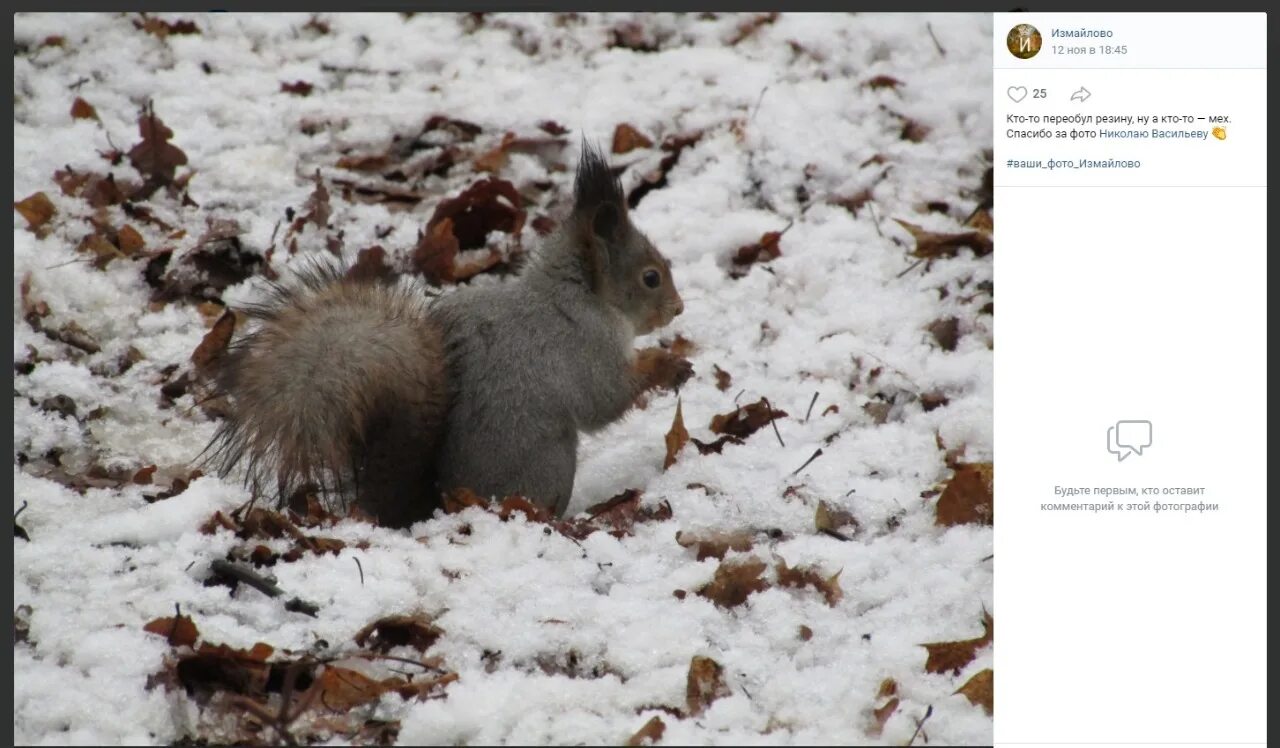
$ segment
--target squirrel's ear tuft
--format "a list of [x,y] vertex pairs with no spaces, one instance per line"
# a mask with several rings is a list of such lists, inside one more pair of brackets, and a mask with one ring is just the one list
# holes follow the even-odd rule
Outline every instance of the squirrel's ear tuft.
[[583,215],[595,217],[598,208],[603,205],[613,206],[619,219],[624,214],[626,205],[621,186],[618,180],[610,169],[606,158],[598,149],[584,140],[582,146],[582,155],[578,166],[575,183],[575,197],[574,212]]

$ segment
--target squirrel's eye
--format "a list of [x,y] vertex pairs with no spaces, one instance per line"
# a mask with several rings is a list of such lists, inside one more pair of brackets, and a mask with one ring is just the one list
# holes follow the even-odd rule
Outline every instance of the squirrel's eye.
[[645,285],[649,288],[654,289],[658,288],[661,283],[661,277],[657,270],[649,269],[643,274],[642,279]]

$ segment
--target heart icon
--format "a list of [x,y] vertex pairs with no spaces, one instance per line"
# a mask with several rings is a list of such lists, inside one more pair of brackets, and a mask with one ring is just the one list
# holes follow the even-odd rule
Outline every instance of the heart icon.
[[1012,86],[1007,89],[1007,95],[1016,103],[1021,102],[1026,97],[1027,93],[1026,87],[1020,86]]

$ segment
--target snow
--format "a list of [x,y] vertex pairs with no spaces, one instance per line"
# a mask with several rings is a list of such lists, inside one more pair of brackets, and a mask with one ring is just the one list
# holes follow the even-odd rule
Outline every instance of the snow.
[[[494,15],[479,24],[461,15],[332,15],[327,35],[307,27],[310,15],[190,15],[202,33],[158,38],[136,29],[132,15],[15,15],[14,100],[14,201],[44,190],[59,211],[42,239],[14,212],[14,362],[40,351],[33,370],[14,376],[14,508],[32,541],[14,540],[14,607],[28,606],[29,641],[15,645],[15,743],[164,743],[183,739],[193,720],[176,698],[147,685],[170,646],[141,627],[181,606],[208,642],[304,651],[322,640],[340,650],[368,622],[396,613],[428,613],[446,633],[429,651],[460,676],[438,700],[382,699],[380,717],[401,720],[400,743],[623,743],[656,713],[671,744],[907,743],[929,706],[928,744],[990,744],[991,718],[954,691],[992,661],[988,647],[958,675],[925,673],[923,643],[974,638],[983,609],[993,612],[990,526],[936,527],[929,491],[950,476],[939,441],[971,461],[991,460],[991,318],[963,299],[991,277],[991,260],[967,251],[905,274],[912,240],[894,217],[940,232],[956,231],[974,206],[990,143],[989,15],[785,14],[734,46],[726,43],[746,16]],[[571,514],[629,488],[643,489],[647,506],[669,501],[674,519],[638,525],[632,538],[597,533],[580,542],[475,510],[422,522],[407,533],[347,521],[327,533],[348,547],[270,568],[284,590],[321,606],[311,619],[251,589],[203,585],[211,564],[239,541],[228,533],[200,534],[201,523],[250,499],[238,480],[203,477],[176,497],[147,504],[152,487],[90,488],[82,495],[24,466],[55,451],[69,474],[94,464],[131,471],[152,464],[178,471],[198,456],[217,426],[187,394],[168,406],[158,397],[165,367],[185,364],[207,329],[192,305],[152,308],[140,261],[116,260],[100,271],[75,253],[92,211],[80,198],[63,195],[51,175],[66,166],[105,173],[110,167],[96,152],[136,144],[138,109],[148,98],[190,160],[192,211],[157,192],[157,214],[190,234],[172,243],[185,252],[212,217],[238,220],[245,246],[266,248],[288,208],[305,204],[316,168],[329,175],[343,148],[372,154],[437,113],[482,125],[484,141],[549,119],[604,145],[623,121],[654,138],[705,130],[632,217],[669,259],[687,310],[668,328],[636,342],[639,348],[681,334],[693,342],[696,376],[679,394],[690,435],[711,442],[710,417],[764,397],[789,416],[718,455],[699,455],[691,443],[667,472],[661,467],[677,396],[662,393],[609,429],[584,438]],[[832,608],[813,589],[769,588],[729,611],[693,594],[719,566],[674,543],[677,530],[780,530],[742,555],[837,573],[845,597]],[[346,201],[333,189],[333,226],[344,231],[346,259],[372,243],[405,248],[432,213],[433,200],[404,211]],[[103,346],[101,352],[75,356],[25,322],[19,286],[25,277],[58,323],[74,320]],[[719,661],[731,692],[699,716],[680,720],[657,707],[683,708],[689,659],[697,654]],[[784,228],[781,257],[734,280],[729,261],[737,247]],[[499,174],[523,189],[541,179],[565,188],[572,172],[549,173],[537,158],[515,154]],[[862,528],[849,543],[813,531],[819,500],[853,513]],[[636,20],[662,47],[649,54],[609,45],[612,29]],[[878,736],[871,731],[878,685],[895,679],[901,704]],[[655,150],[616,157],[629,187],[663,155]],[[925,326],[954,315],[963,334],[950,353],[933,343]],[[863,409],[875,392],[903,393],[881,425]],[[856,214],[824,200],[866,188],[875,200]],[[119,377],[100,372],[132,345],[145,357]],[[459,169],[437,185],[439,196],[455,194],[477,176]],[[902,121],[887,109],[930,128],[920,143],[901,139]],[[95,106],[102,124],[67,115],[76,95]],[[75,418],[39,407],[59,393],[77,402]],[[542,670],[573,651],[583,678]],[[252,280],[225,291],[229,303],[253,300],[261,288]],[[927,413],[913,395],[941,391],[950,402]],[[313,82],[307,98],[280,93],[281,82]],[[897,91],[861,85],[878,74],[903,81]],[[152,247],[166,240],[157,229],[132,221]],[[298,240],[303,253],[324,248],[314,231]],[[713,364],[733,375],[727,391],[716,389]],[[272,268],[287,274],[288,253],[274,253]],[[127,158],[113,173],[137,180]]]

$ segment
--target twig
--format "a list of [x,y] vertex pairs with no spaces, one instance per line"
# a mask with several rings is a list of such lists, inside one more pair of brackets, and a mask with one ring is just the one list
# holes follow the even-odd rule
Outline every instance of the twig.
[[927,708],[927,710],[923,718],[917,720],[917,726],[915,731],[906,745],[907,746],[911,746],[916,738],[921,732],[924,722],[931,716],[933,709],[931,703]]
[[362,566],[360,561],[358,557],[353,556],[353,560],[354,560],[358,568],[360,576],[361,585],[364,586],[364,576]]
[[244,566],[216,558],[211,564],[211,569],[218,574],[246,584],[258,590],[271,597],[276,597],[284,594],[284,590],[262,576]]
[[14,513],[13,518],[16,521],[21,513],[28,507],[28,501],[24,500],[20,508]]
[[793,476],[801,472],[806,467],[823,454],[823,451],[820,447],[807,461],[789,475]]
[[923,259],[918,259],[898,274],[895,278],[901,278],[913,270],[926,260]]
[[809,419],[813,408],[819,395],[819,391],[815,391],[808,407],[804,421],[806,424]]
[[182,616],[179,602],[175,602],[175,614],[171,628],[167,638],[170,642],[174,641],[178,625]]
[[737,405],[736,404],[741,396],[741,395],[745,393],[745,389],[739,391],[735,397],[733,401],[734,404]]
[[931,23],[926,23],[926,27],[930,36],[934,43],[940,55],[940,56],[946,57],[946,52],[938,40],[932,28]]
[[781,446],[785,448],[785,444],[776,425],[776,417],[774,417],[774,410],[768,398],[762,398],[763,401],[768,409],[770,418],[770,423]]
[[755,117],[758,112],[764,96],[770,86],[766,85],[762,90],[754,107],[749,120],[753,122]]

